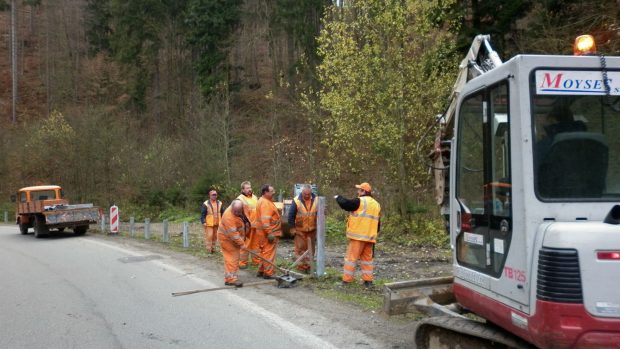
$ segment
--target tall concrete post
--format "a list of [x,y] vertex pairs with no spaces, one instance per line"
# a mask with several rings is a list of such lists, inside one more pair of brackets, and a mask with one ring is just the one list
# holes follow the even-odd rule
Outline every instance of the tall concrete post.
[[144,234],[144,238],[147,240],[151,239],[150,238],[150,220],[149,218],[145,218]]
[[325,244],[326,222],[325,212],[326,206],[326,201],[324,196],[318,197],[317,216],[317,239],[316,272],[317,277],[325,276]]
[[184,222],[183,225],[183,246],[184,248],[188,248],[189,246],[189,229],[188,222]]
[[164,243],[168,243],[169,241],[169,222],[166,218],[163,222],[163,235],[162,239]]
[[135,234],[135,219],[132,215],[132,217],[130,217],[130,237],[132,237],[133,238]]

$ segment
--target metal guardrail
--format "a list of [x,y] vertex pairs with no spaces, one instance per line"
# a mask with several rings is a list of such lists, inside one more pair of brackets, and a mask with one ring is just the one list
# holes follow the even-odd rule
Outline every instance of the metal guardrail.
[[454,294],[452,290],[453,280],[453,276],[435,278],[414,280],[390,283],[384,285],[384,306],[383,311],[387,316],[403,314],[418,311],[433,315],[445,315],[449,314],[453,315],[451,311],[443,306],[455,302]]

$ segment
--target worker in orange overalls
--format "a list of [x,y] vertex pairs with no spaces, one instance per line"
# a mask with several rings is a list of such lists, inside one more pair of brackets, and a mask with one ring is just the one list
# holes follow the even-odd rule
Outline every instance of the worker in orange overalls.
[[297,259],[309,250],[313,251],[305,256],[298,265],[297,269],[305,273],[310,272],[312,257],[314,254],[316,243],[317,215],[317,201],[316,196],[312,191],[311,185],[305,184],[302,188],[300,195],[294,199],[288,213],[288,222],[291,232],[294,236],[295,255]]
[[217,236],[216,234],[224,209],[222,202],[217,199],[218,194],[216,190],[211,190],[209,193],[209,198],[203,204],[201,210],[201,222],[204,227],[204,238],[206,250],[210,253],[214,253]]
[[[279,239],[282,235],[281,224],[281,217],[279,212],[273,201],[273,197],[275,190],[272,185],[266,184],[261,189],[261,197],[258,201],[257,206],[257,211],[258,223],[256,232],[258,237],[260,256],[274,264],[275,264],[277,247]],[[269,279],[273,278],[274,266],[261,260],[259,266],[257,276]]]
[[231,204],[225,211],[218,229],[218,238],[224,260],[224,277],[225,285],[238,287],[242,287],[243,283],[238,280],[239,260],[240,252],[244,245],[244,237],[249,230],[250,223],[245,216],[243,210],[243,203],[238,200],[234,200]]
[[339,195],[334,196],[340,207],[350,213],[347,223],[346,235],[349,241],[344,262],[342,281],[342,285],[347,285],[353,281],[357,261],[360,260],[360,267],[365,287],[372,287],[373,283],[373,260],[374,248],[379,230],[381,209],[380,205],[372,196],[372,186],[368,183],[363,183],[355,186],[358,190],[358,198],[349,200]]
[[[241,252],[239,265],[241,269],[246,269],[248,265],[248,259],[249,255],[248,250],[256,254],[259,254],[258,237],[256,234],[257,219],[256,210],[258,198],[253,193],[250,181],[245,181],[241,183],[241,194],[236,198],[243,203],[243,207],[245,215],[251,224],[250,232],[246,235],[244,248]],[[251,259],[254,265],[258,265],[259,261],[257,257],[252,256]]]

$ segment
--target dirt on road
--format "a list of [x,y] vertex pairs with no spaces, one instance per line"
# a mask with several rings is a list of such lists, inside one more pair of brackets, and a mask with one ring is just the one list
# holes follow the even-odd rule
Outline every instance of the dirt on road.
[[[375,275],[376,285],[371,289],[362,288],[359,280],[353,285],[344,287],[339,285],[344,253],[346,249],[346,244],[332,244],[326,247],[326,261],[327,275],[319,280],[311,278],[299,281],[296,288],[257,287],[257,292],[263,292],[293,304],[293,311],[298,307],[316,312],[336,323],[345,325],[353,331],[362,332],[375,341],[371,343],[362,338],[350,345],[354,348],[377,348],[377,343],[381,343],[378,348],[395,349],[413,348],[413,327],[420,314],[411,314],[387,317],[381,312],[382,302],[383,283],[431,277],[446,276],[451,274],[450,251],[445,249],[416,247],[402,247],[383,243],[377,245],[375,252]],[[223,272],[222,259],[219,253],[212,254],[188,253],[158,242],[99,234],[90,234],[95,238],[114,240],[118,243],[149,250],[159,254],[164,254],[183,263],[198,265],[214,272]],[[294,250],[292,240],[282,240],[277,248],[280,265],[284,266],[293,262]],[[245,282],[253,282],[261,280],[255,276],[256,269],[240,270],[240,279]]]

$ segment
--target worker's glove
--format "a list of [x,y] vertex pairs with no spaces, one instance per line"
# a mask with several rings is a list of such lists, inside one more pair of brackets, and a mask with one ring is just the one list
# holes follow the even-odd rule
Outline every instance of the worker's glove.
[[290,229],[290,231],[289,231],[292,236],[295,236],[296,234],[296,230],[294,229]]
[[202,226],[207,227],[207,223],[206,222],[202,224],[204,225]]
[[268,239],[269,243],[273,243],[274,239],[275,241],[275,236],[271,234],[268,234],[267,237],[267,241]]

